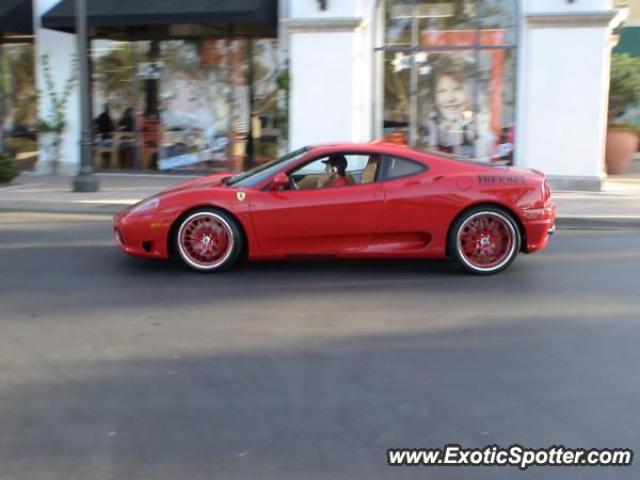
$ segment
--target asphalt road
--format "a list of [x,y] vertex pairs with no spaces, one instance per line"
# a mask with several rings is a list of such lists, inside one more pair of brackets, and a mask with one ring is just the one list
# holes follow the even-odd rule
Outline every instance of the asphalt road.
[[250,264],[226,274],[195,274],[170,264],[126,258],[113,246],[107,217],[45,214],[0,213],[0,478],[25,480],[324,479],[638,479],[640,457],[632,468],[535,467],[523,473],[514,468],[387,467],[387,447],[438,447],[450,442],[472,447],[518,443],[526,446],[631,447],[640,455],[640,230],[559,231],[546,252],[521,258],[505,273],[484,279],[463,274],[450,262],[306,262]]

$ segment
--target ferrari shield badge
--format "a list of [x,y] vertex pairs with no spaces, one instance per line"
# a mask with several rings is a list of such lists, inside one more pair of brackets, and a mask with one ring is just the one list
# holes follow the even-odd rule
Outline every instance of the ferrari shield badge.
[[244,201],[246,197],[246,193],[244,192],[237,192],[237,200],[240,202]]

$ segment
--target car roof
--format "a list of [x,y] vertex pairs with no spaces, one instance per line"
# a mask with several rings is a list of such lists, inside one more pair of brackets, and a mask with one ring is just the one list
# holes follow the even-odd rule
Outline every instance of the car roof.
[[489,166],[484,162],[474,159],[455,155],[444,152],[431,150],[418,150],[405,144],[400,144],[383,141],[374,141],[369,143],[341,143],[321,145],[314,145],[306,147],[311,155],[321,155],[341,152],[366,153],[374,153],[400,156],[423,162],[435,161],[442,162],[456,162],[464,165],[485,167]]
[[313,154],[328,154],[340,152],[369,153],[376,153],[403,156],[408,156],[412,158],[420,157],[424,158],[425,154],[406,145],[384,142],[372,142],[370,143],[341,143],[309,146],[309,152]]

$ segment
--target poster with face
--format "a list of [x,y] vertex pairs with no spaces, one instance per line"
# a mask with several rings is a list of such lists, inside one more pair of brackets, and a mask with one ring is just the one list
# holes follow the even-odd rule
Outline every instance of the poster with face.
[[[507,48],[482,48],[490,46],[500,47],[504,42],[505,31],[501,29],[474,30],[470,29],[433,30],[425,29],[420,32],[420,46],[425,50],[412,52],[388,51],[384,54],[385,65],[384,136],[389,142],[394,135],[421,150],[435,150],[485,161],[513,161],[514,78],[514,54]],[[472,47],[479,44],[481,48]]]
[[473,62],[469,55],[462,53],[432,54],[428,56],[423,67],[419,69],[420,76],[419,83],[419,116],[419,141],[429,148],[466,157],[473,156],[473,149],[476,136],[476,125],[474,121],[473,88],[472,78]]
[[463,157],[474,158],[485,161],[493,161],[499,156],[500,136],[506,122],[503,95],[503,66],[494,56],[503,54],[499,50],[488,54],[468,52],[429,53],[418,69],[418,92],[416,100],[418,104],[418,135],[417,146],[421,148],[441,151]]

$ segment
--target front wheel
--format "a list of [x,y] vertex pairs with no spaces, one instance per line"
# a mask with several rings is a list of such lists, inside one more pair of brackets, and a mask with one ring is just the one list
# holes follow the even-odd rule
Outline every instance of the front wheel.
[[243,247],[243,237],[237,223],[229,214],[213,209],[201,209],[187,214],[179,223],[174,239],[175,249],[183,263],[196,270],[203,271],[220,271],[231,267],[238,259]]
[[454,222],[448,241],[450,253],[465,270],[474,274],[485,275],[497,273],[507,268],[515,258],[520,250],[521,238],[517,224],[511,215],[501,209],[494,207],[477,207],[466,212]]

